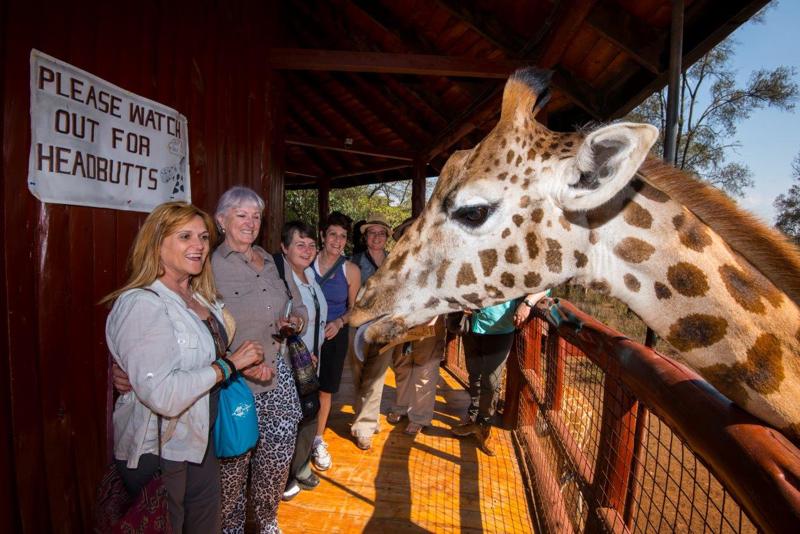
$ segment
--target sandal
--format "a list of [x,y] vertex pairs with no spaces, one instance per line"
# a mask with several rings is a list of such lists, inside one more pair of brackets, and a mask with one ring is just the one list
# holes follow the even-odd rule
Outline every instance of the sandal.
[[414,436],[418,434],[423,429],[423,425],[418,424],[416,423],[410,422],[406,427],[403,433]]
[[405,414],[401,414],[393,412],[390,412],[387,416],[387,422],[391,424],[396,424],[400,422],[403,417],[405,417]]

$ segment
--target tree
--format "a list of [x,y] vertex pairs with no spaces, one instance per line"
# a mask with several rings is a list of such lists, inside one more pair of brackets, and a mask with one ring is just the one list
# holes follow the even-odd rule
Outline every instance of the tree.
[[792,185],[787,193],[779,195],[774,201],[774,205],[777,211],[776,227],[789,237],[796,243],[800,245],[800,152],[792,162],[792,174],[796,182]]
[[[676,167],[692,172],[733,196],[742,196],[746,188],[753,186],[752,172],[744,163],[726,161],[726,151],[738,146],[735,137],[738,125],[756,109],[772,107],[788,111],[793,110],[798,93],[798,86],[793,80],[794,68],[780,66],[772,70],[760,69],[752,72],[747,82],[742,86],[737,85],[734,71],[731,66],[735,41],[728,37],[682,74],[679,110]],[[667,89],[664,88],[647,99],[627,116],[632,120],[651,123],[660,128],[660,136],[657,145],[663,154],[664,129],[666,125]]]

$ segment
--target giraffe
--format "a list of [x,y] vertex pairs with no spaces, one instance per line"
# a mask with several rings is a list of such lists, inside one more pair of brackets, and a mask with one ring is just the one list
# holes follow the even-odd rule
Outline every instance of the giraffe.
[[623,301],[650,327],[682,354],[682,359],[736,404],[786,433],[796,443],[800,443],[800,357],[800,254],[786,240],[714,189],[648,155],[658,130],[646,124],[619,123],[602,126],[587,132],[559,133],[548,130],[533,118],[548,100],[549,73],[531,67],[512,74],[504,89],[500,118],[494,129],[472,149],[454,152],[443,168],[430,201],[393,250],[390,258],[362,290],[350,323],[356,326],[371,321],[364,338],[375,343],[391,339],[439,314],[462,309],[483,307],[568,282],[602,291]]

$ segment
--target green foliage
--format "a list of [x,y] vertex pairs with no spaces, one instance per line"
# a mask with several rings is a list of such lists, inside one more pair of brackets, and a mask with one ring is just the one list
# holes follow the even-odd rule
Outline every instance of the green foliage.
[[[375,212],[383,214],[387,221],[394,227],[411,215],[410,181],[401,181],[378,184],[371,184],[342,189],[331,190],[329,199],[331,211],[340,211],[352,218],[354,222],[367,218],[369,214]],[[318,192],[314,190],[293,190],[286,192],[285,209],[285,216],[286,220],[298,219],[314,225],[318,226]]]
[[[676,167],[692,172],[733,196],[742,196],[745,189],[753,186],[752,172],[745,164],[726,161],[726,151],[739,146],[735,139],[738,125],[750,116],[753,111],[765,107],[772,107],[788,111],[793,110],[798,94],[798,86],[793,80],[795,69],[781,65],[773,70],[760,69],[752,73],[744,86],[737,85],[734,71],[731,66],[734,42],[731,38],[718,45],[683,73],[679,110]],[[663,153],[664,132],[666,124],[667,92],[665,88],[651,96],[627,116],[629,120],[654,124],[661,132],[657,145],[659,152]]]
[[774,205],[777,211],[776,227],[800,246],[800,152],[792,162],[792,173],[796,183],[792,185],[787,193],[779,195],[774,201]]

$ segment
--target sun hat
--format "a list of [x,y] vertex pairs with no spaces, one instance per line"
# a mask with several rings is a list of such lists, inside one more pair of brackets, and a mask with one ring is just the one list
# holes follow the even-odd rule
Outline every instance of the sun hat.
[[365,222],[361,228],[361,233],[366,234],[367,230],[371,227],[376,226],[380,226],[384,227],[387,231],[387,236],[391,231],[391,227],[382,213],[374,212],[370,213]]
[[406,219],[393,230],[392,237],[397,242],[406,230],[414,221],[416,217],[410,217]]

